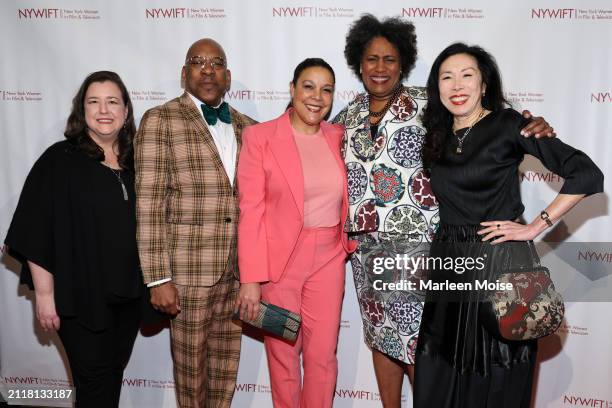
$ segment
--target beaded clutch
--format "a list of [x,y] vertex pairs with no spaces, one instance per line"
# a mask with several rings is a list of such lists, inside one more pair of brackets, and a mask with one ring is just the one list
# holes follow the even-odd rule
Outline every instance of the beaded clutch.
[[[283,338],[292,342],[296,340],[301,323],[301,316],[288,310],[264,301],[260,301],[260,307],[258,315],[255,320],[242,320],[245,322],[266,332]],[[234,318],[239,319],[239,313],[235,313]]]

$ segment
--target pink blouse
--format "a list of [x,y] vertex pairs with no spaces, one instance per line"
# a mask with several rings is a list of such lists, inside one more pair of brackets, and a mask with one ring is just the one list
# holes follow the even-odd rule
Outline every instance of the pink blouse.
[[294,137],[300,156],[304,180],[304,228],[331,227],[339,224],[343,189],[341,170],[321,130],[315,134],[302,134],[293,129]]

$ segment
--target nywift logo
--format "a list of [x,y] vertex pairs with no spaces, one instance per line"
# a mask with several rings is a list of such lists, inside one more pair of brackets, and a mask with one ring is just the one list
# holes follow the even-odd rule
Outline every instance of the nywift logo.
[[443,11],[447,9],[439,7],[410,7],[408,8],[402,8],[402,16],[406,17],[441,18],[443,17]]
[[186,8],[182,7],[176,7],[174,8],[149,8],[145,9],[145,17],[153,19],[160,19],[167,18],[171,19],[186,18]]
[[272,16],[275,17],[317,17],[317,8],[313,6],[297,6],[292,7],[272,7]]
[[593,103],[612,103],[612,91],[599,91],[597,92],[592,92],[590,96],[590,102]]
[[527,182],[540,182],[557,183],[561,183],[565,180],[563,178],[552,172],[527,171],[520,174],[520,180]]
[[60,9],[56,8],[25,8],[17,10],[19,19],[55,19],[60,18]]
[[99,10],[93,9],[79,9],[57,8],[21,8],[17,10],[17,17],[21,20],[97,20],[101,18]]
[[272,7],[272,17],[275,18],[349,18],[354,18],[355,14],[353,8],[337,7],[317,7],[309,5],[304,5],[300,6],[290,6]]
[[122,386],[128,387],[141,388],[147,388],[170,389],[175,389],[174,381],[170,380],[159,380],[147,378],[122,378]]
[[185,19],[204,19],[223,18],[227,17],[225,9],[217,8],[207,8],[168,7],[164,8],[147,8],[144,10],[146,20],[162,20]]
[[586,8],[533,8],[529,10],[531,19],[548,20],[576,20],[583,21],[587,20],[592,21],[607,21],[612,20],[612,9]]
[[256,393],[267,393],[267,394],[271,393],[271,389],[269,385],[253,383],[236,383],[235,387],[235,391],[239,392]]
[[575,19],[577,15],[577,10],[573,8],[531,8],[531,19]]
[[585,407],[608,408],[612,408],[612,400],[607,400],[595,397],[589,396],[590,397],[583,396],[567,395],[567,394],[563,396],[563,402],[564,406],[579,407]]
[[248,89],[240,89],[236,90],[231,90],[227,91],[226,96],[227,99],[232,100],[254,100],[256,95],[255,91]]
[[481,9],[462,7],[451,8],[443,7],[409,7],[405,8],[402,8],[400,15],[403,17],[425,19],[484,19],[484,11]]

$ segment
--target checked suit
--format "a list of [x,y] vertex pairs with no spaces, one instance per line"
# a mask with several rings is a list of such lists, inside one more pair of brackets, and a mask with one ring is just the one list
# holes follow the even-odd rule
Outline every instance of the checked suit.
[[[181,96],[149,110],[145,113],[134,141],[135,157],[137,208],[137,241],[144,279],[146,284],[170,278],[178,290],[181,312],[172,322],[171,332],[177,397],[180,407],[225,407],[230,405],[235,385],[240,349],[240,327],[230,321],[238,288],[238,277],[236,241],[238,214],[237,193],[228,177],[208,127],[190,96],[186,93]],[[239,152],[243,128],[256,122],[230,107],[233,128]]]

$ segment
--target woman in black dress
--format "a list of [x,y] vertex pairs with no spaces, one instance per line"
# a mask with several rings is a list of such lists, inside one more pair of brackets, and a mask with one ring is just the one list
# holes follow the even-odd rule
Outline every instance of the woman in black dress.
[[141,298],[144,294],[135,238],[136,230],[132,138],[135,133],[133,110],[127,89],[116,72],[101,71],[89,74],[76,94],[64,134],[67,140],[58,142],[49,147],[36,162],[28,175],[5,242],[11,254],[23,263],[21,280],[35,290],[37,320],[45,331],[56,330],[66,351],[76,389],[76,405],[82,407],[118,407],[123,372],[132,350],[141,320]]
[[[427,90],[429,97],[422,121],[427,131],[423,160],[430,171],[432,188],[439,202],[441,223],[431,249],[431,257],[482,257],[487,260],[482,270],[475,269],[465,272],[441,269],[430,271],[429,278],[435,282],[472,282],[487,279],[494,282],[497,270],[512,262],[508,243],[495,245],[503,242],[532,240],[559,219],[584,197],[603,191],[603,174],[585,154],[556,139],[525,138],[519,134],[524,121],[520,114],[509,108],[503,96],[500,76],[494,59],[482,49],[459,43],[447,47],[436,59],[429,76]],[[421,324],[416,359],[414,407],[516,408],[529,406],[537,345],[536,341],[509,342],[491,336],[479,319],[479,301],[482,295],[477,292],[448,292],[428,293]],[[519,191],[518,167],[526,153],[539,158],[546,167],[566,180],[561,191],[539,217],[527,224],[516,222],[524,210]]]

